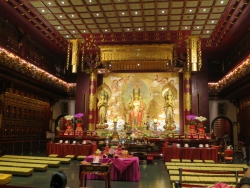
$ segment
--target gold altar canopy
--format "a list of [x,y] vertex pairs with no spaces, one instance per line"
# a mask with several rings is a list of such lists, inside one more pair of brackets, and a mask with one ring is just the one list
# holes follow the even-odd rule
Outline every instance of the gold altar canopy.
[[173,59],[173,52],[174,44],[161,44],[159,45],[155,44],[153,45],[121,45],[99,46],[100,50],[101,62],[105,65],[106,69],[113,71],[124,70],[124,71],[128,70],[145,71],[149,71],[160,70],[164,71],[168,70],[172,72],[175,67]]

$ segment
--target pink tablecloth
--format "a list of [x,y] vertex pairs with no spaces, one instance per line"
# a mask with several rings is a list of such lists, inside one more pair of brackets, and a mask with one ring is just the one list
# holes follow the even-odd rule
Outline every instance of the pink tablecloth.
[[[139,161],[138,157],[134,157],[130,158],[102,158],[101,161],[102,163],[106,163],[111,162],[113,163],[111,171],[111,180],[126,181],[140,181],[140,176],[141,178],[140,172]],[[87,179],[104,179],[100,176],[92,175],[88,175]],[[84,159],[88,162],[92,162],[93,161],[93,157],[91,156],[89,156]]]
[[166,162],[170,162],[172,158],[173,159],[188,159],[195,160],[193,159],[206,160],[214,160],[216,164],[218,161],[218,153],[216,148],[184,148],[170,147],[166,147],[165,150],[164,157],[164,161]]
[[80,155],[84,155],[86,156],[91,155],[93,150],[92,145],[73,144],[60,144],[48,143],[47,146],[47,156],[51,154],[58,154],[59,157],[65,157],[67,155],[75,155],[76,157]]

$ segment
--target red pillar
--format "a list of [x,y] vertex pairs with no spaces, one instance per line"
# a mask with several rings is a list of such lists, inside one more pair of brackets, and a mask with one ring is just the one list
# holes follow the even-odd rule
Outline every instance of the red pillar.
[[96,98],[97,82],[97,76],[96,69],[91,69],[90,72],[89,89],[89,115],[88,120],[89,118],[88,124],[88,130],[95,130],[96,118]]
[[183,120],[184,118],[184,132],[186,132],[188,131],[187,127],[188,123],[188,120],[186,118],[187,115],[191,115],[192,111],[192,96],[191,73],[189,72],[184,72],[183,83],[183,94],[184,100],[183,98],[184,104],[184,108],[183,112],[184,110],[183,116],[184,114]]

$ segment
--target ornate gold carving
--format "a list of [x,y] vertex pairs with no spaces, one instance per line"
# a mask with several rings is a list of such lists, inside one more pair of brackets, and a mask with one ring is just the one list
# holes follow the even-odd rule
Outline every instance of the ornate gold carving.
[[94,94],[91,93],[89,96],[89,110],[91,111],[96,109],[96,96],[95,98]]
[[191,110],[192,102],[191,94],[189,93],[185,93],[184,96],[184,110],[190,111]]
[[198,36],[189,36],[187,40],[186,39],[187,47],[187,71],[200,71],[202,65],[201,50],[201,42]]
[[191,79],[191,75],[190,72],[184,72],[184,80],[190,80]]
[[95,129],[94,126],[95,128],[94,124],[90,123],[89,122],[88,129],[89,130],[95,130]]
[[81,50],[82,52],[81,56],[82,54],[81,59],[81,72],[85,71],[84,70],[84,46],[82,45]]
[[72,67],[72,73],[76,73],[77,71],[78,62],[79,54],[78,55],[79,51],[78,53],[79,45],[80,41],[78,39],[74,39],[69,41],[72,43],[72,59],[71,63]]
[[93,70],[90,74],[90,81],[95,81],[96,79],[96,71]]
[[94,118],[93,117],[92,115],[89,115],[89,118],[90,120]]
[[68,70],[69,69],[69,65],[70,53],[71,47],[71,43],[68,43],[67,56],[66,69]]
[[241,62],[239,66],[232,70],[230,73],[226,75],[220,80],[216,83],[208,83],[209,92],[218,92],[234,83],[239,80],[245,76],[249,74],[250,66],[250,57],[249,55],[246,59]]
[[162,45],[132,45],[130,46],[126,45],[120,46],[116,45],[112,46],[99,46],[101,54],[101,61],[132,61],[136,60],[147,61],[161,61],[172,60],[173,44],[166,44]]

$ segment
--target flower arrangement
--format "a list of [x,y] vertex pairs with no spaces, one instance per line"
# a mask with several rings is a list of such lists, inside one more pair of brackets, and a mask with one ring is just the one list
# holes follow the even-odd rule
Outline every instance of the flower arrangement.
[[190,125],[195,125],[196,124],[195,119],[198,117],[195,115],[187,115],[186,117],[189,122],[187,123]]
[[67,120],[72,120],[73,118],[73,116],[71,115],[67,115],[63,117]]
[[206,128],[203,124],[203,122],[207,120],[205,117],[201,116],[197,117],[194,119],[198,121],[197,127],[199,128],[203,128],[206,129]]
[[66,115],[67,116],[64,116],[65,121],[66,119],[66,126],[72,126],[72,122],[73,116],[71,115]]
[[205,117],[201,116],[197,117],[194,119],[200,121],[198,122],[203,122],[207,120]]
[[85,115],[81,113],[77,113],[79,114],[75,114],[74,117],[76,118],[75,122],[78,123],[83,123],[82,117]]

